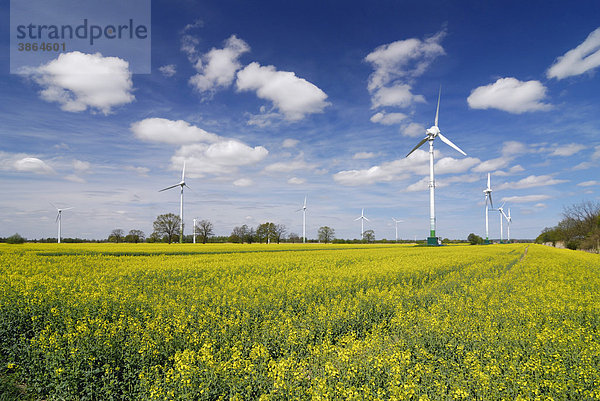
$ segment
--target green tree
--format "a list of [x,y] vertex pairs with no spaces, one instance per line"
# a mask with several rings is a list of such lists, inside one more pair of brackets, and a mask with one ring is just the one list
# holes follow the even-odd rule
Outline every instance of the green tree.
[[114,229],[108,237],[108,241],[118,243],[122,241],[124,237],[124,231],[121,229]]
[[467,238],[467,241],[472,245],[474,245],[483,244],[484,242],[483,238],[473,233],[470,233]]
[[363,234],[363,241],[368,242],[366,243],[371,243],[375,241],[375,234],[373,230],[366,230]]
[[196,223],[196,229],[198,234],[202,240],[203,245],[207,243],[208,238],[214,234],[213,229],[213,225],[210,221],[206,220],[202,220]]
[[161,238],[166,239],[169,244],[173,242],[173,241],[177,241],[180,235],[180,217],[172,213],[158,215],[153,224],[153,228],[154,230],[153,235],[157,238]]
[[139,230],[130,230],[127,236],[125,236],[125,242],[134,243],[144,242],[145,239],[145,235],[143,231]]
[[7,238],[6,239],[6,243],[11,244],[23,244],[25,241],[26,243],[26,238],[22,237],[20,234],[16,233],[11,236]]
[[335,230],[332,228],[327,226],[323,226],[319,228],[318,233],[318,237],[320,242],[327,243],[333,241],[335,237]]

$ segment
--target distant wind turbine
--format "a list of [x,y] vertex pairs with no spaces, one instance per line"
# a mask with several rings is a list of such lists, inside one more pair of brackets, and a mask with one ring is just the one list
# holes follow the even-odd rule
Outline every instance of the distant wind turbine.
[[303,243],[306,243],[306,215],[307,205],[306,207],[307,201],[307,195],[306,197],[305,195],[303,207],[297,210],[296,211],[296,212],[301,211],[303,212]]
[[512,219],[510,215],[510,207],[508,210],[508,216],[504,211],[504,202],[501,207],[497,208],[501,215],[501,243],[502,241],[502,217],[506,218],[507,224],[507,242],[510,243],[510,225],[512,221]]
[[486,236],[485,243],[489,245],[489,225],[488,218],[489,210],[489,206],[493,207],[492,195],[491,182],[490,173],[488,173],[487,182],[487,188],[483,191],[485,195],[485,222]]
[[361,216],[360,216],[353,221],[361,220],[361,239],[364,238],[364,221],[370,221],[364,215],[364,207],[361,211]]
[[55,206],[54,204],[50,203],[52,206],[56,208],[57,212],[56,221],[58,224],[58,243],[61,243],[61,227],[62,213],[63,211],[72,209],[75,207],[64,208],[62,209]]
[[394,218],[391,219],[395,222],[395,239],[397,243],[398,241],[398,223],[400,223],[404,221],[402,220],[397,220]]
[[184,191],[184,187],[190,188],[185,182],[185,160],[184,162],[182,172],[182,176],[181,181],[177,184],[170,186],[160,190],[159,192],[165,191],[177,187],[181,187],[180,196],[180,243],[183,243],[183,207]]
[[198,219],[194,218],[193,221],[193,242],[195,245],[196,241],[196,220]]
[[420,147],[426,142],[429,142],[429,163],[430,177],[429,181],[430,199],[430,235],[427,240],[427,245],[438,245],[438,239],[436,236],[435,200],[435,190],[434,167],[434,141],[436,137],[439,137],[442,141],[462,154],[466,156],[466,153],[453,143],[449,139],[442,135],[439,129],[438,124],[439,109],[441,93],[441,87],[440,87],[434,124],[433,126],[426,130],[426,137],[421,140],[406,156],[407,157]]

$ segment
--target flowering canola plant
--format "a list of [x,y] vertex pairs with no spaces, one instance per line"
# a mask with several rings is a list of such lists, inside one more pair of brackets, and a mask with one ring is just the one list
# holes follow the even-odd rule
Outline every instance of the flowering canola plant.
[[0,245],[0,377],[13,379],[34,399],[120,400],[287,399],[381,399],[404,400],[466,399],[600,399],[600,256],[527,244],[488,246],[450,246],[431,248],[397,245],[272,245],[29,244],[21,246]]

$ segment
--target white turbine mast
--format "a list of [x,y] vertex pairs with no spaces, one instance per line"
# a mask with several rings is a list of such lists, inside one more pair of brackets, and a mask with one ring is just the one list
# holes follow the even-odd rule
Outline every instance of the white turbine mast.
[[63,211],[72,209],[75,207],[63,208],[59,208],[54,205],[55,204],[50,203],[57,211],[56,221],[55,221],[58,225],[58,230],[57,243],[61,243],[61,227],[62,213]]
[[306,207],[307,201],[307,196],[305,196],[303,205],[300,209],[296,210],[296,212],[301,211],[303,212],[303,232],[302,236],[303,240],[303,243],[306,243],[306,215],[307,205]]
[[193,242],[195,245],[196,241],[196,223],[197,219],[195,217],[193,220]]
[[403,220],[392,218],[395,224],[395,241],[398,242],[398,223],[404,222],[403,221]]
[[434,166],[434,141],[436,137],[438,137],[449,146],[466,156],[466,153],[444,136],[440,132],[438,125],[439,109],[441,93],[441,87],[440,87],[434,124],[433,126],[426,130],[426,136],[405,156],[407,157],[420,147],[426,142],[429,142],[429,163],[430,177],[429,181],[430,199],[430,234],[427,240],[427,245],[438,245],[439,243],[436,234],[435,201],[435,189]]
[[487,187],[483,191],[485,195],[485,226],[486,234],[485,243],[489,245],[489,228],[488,215],[490,205],[493,208],[492,194],[491,183],[490,173],[488,173],[487,182]]
[[361,220],[361,237],[359,238],[363,239],[364,237],[364,221],[370,221],[369,219],[364,216],[364,209],[365,208],[361,209],[361,216],[360,216],[353,221]]
[[184,162],[182,172],[182,176],[181,181],[177,184],[170,186],[160,190],[159,192],[165,191],[177,187],[181,187],[180,194],[180,243],[183,243],[183,205],[184,191],[184,187],[190,188],[185,182],[185,160]]

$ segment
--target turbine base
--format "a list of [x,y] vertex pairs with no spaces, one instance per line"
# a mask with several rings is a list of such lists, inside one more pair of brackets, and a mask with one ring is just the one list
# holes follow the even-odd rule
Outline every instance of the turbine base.
[[441,239],[438,237],[433,237],[429,236],[431,237],[427,237],[427,246],[437,246],[441,245]]

